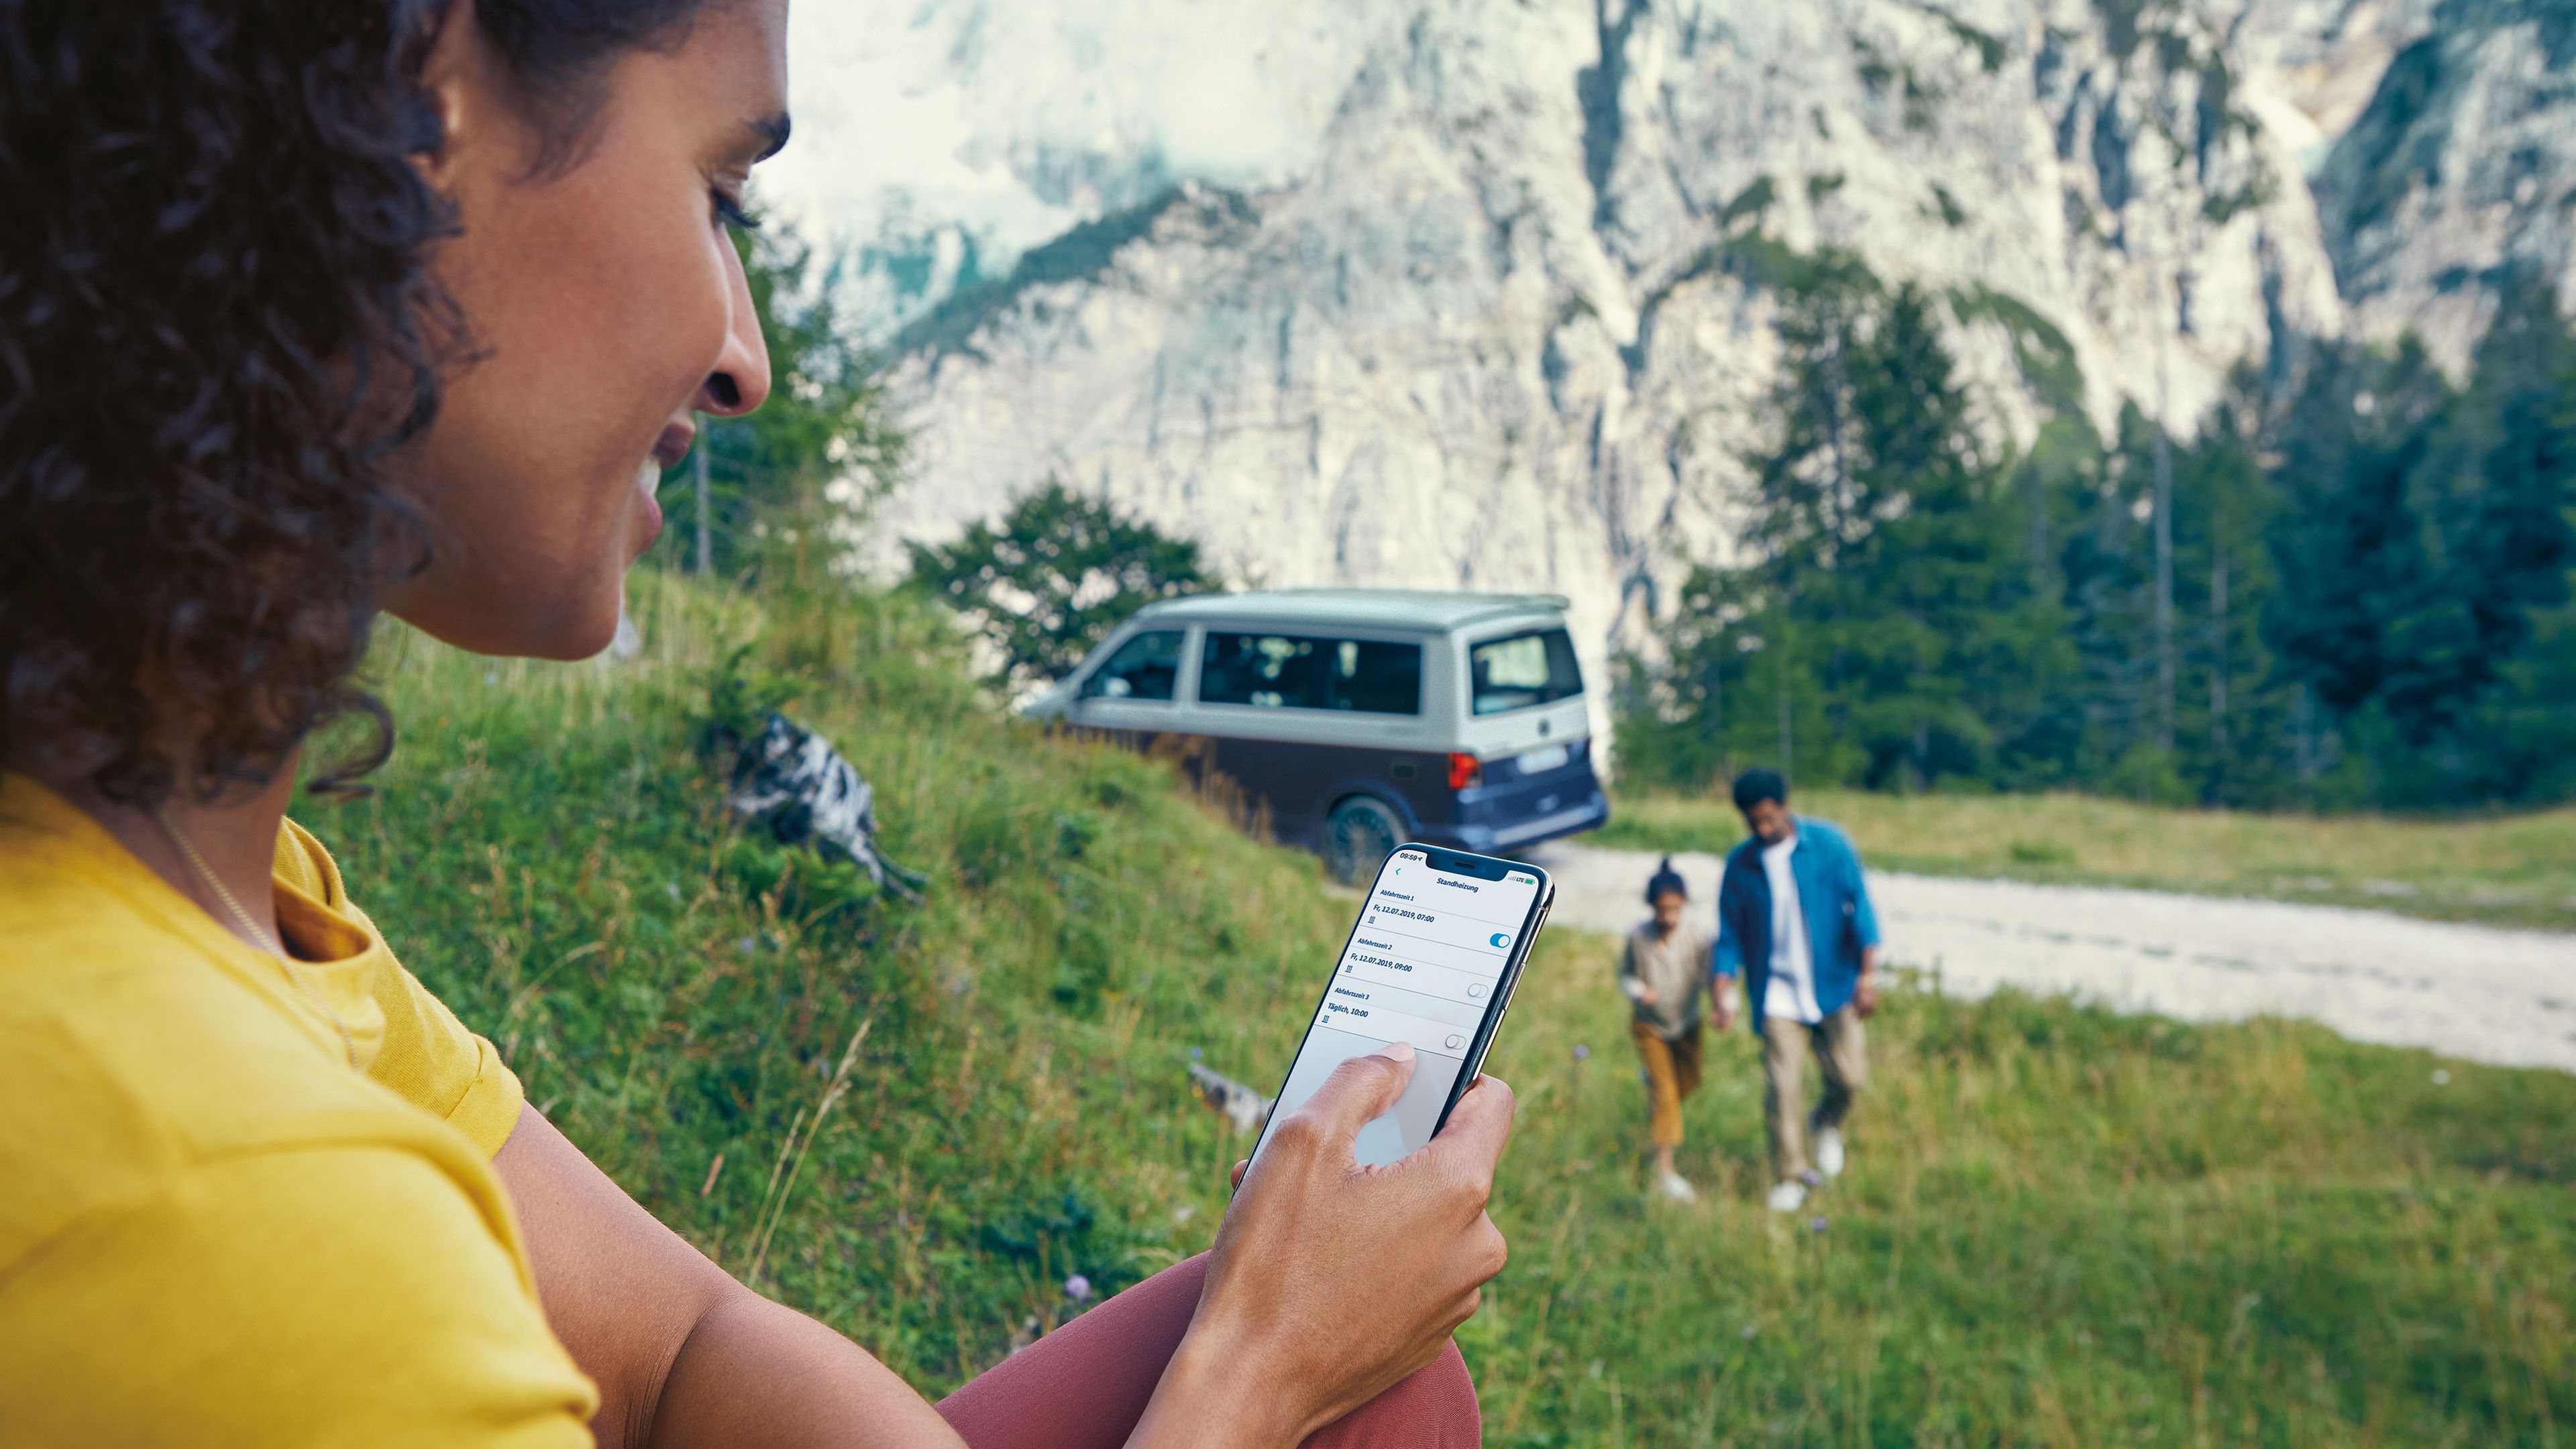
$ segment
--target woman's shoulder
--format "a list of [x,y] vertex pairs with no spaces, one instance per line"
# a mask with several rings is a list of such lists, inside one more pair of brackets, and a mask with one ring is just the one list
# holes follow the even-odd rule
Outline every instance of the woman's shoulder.
[[134,1195],[64,1224],[43,1243],[1,1266],[12,1288],[0,1297],[0,1398],[33,1442],[142,1442],[172,1435],[202,1443],[582,1444],[596,1395],[548,1332],[498,1184],[466,1181],[434,1156],[384,1142],[311,1140],[189,1162]]
[[325,1045],[297,1023],[178,950],[119,940],[97,943],[114,958],[84,963],[17,956],[0,976],[0,1102],[0,1178],[12,1186],[0,1199],[0,1266],[68,1222],[156,1194],[200,1164],[252,1154],[318,1146],[377,1146],[449,1160],[458,1171],[485,1171],[473,1144],[349,1067],[336,1042]]
[[[486,1170],[466,1139],[351,1068],[342,1042],[306,1017],[275,959],[237,960],[78,880],[29,871],[0,881],[0,1000],[0,1172],[0,1269],[64,1224],[153,1196],[198,1163],[319,1144],[374,1145],[453,1158],[460,1171]],[[274,983],[253,980],[255,965],[281,971]]]

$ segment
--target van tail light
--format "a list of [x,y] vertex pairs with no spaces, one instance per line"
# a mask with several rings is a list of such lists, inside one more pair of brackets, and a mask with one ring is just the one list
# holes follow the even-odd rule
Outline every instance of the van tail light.
[[1455,791],[1471,788],[1481,783],[1481,767],[1478,758],[1473,754],[1462,752],[1453,752],[1448,755],[1448,788]]

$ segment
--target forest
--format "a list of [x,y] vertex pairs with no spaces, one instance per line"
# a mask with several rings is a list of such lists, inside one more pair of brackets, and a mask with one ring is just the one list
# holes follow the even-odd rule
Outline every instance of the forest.
[[[2463,379],[2451,379],[2411,337],[2387,348],[2305,339],[2233,374],[2221,403],[2186,436],[2174,436],[2132,403],[2106,439],[2080,413],[2071,350],[2046,322],[2009,299],[1886,285],[1846,255],[1762,258],[1782,309],[1783,366],[1764,419],[1767,445],[1743,459],[1752,477],[1740,560],[1693,566],[1661,629],[1661,659],[1623,658],[1617,683],[1618,753],[1636,785],[1697,791],[1746,764],[1777,764],[1799,781],[1897,791],[2075,789],[2165,803],[2256,808],[2433,810],[2550,803],[2576,796],[2576,525],[2576,345],[2543,279],[2504,277],[2499,308]],[[1945,307],[1961,324],[1991,318],[2011,329],[2024,371],[2057,406],[2027,448],[1997,448],[1945,339]]]

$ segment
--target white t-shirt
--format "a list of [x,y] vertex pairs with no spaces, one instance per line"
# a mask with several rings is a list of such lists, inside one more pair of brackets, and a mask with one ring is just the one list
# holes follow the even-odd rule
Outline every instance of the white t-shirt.
[[1778,843],[1762,848],[1761,857],[1771,895],[1771,959],[1763,1009],[1765,1015],[1813,1025],[1823,1020],[1815,989],[1812,949],[1790,858],[1798,841],[1794,832]]

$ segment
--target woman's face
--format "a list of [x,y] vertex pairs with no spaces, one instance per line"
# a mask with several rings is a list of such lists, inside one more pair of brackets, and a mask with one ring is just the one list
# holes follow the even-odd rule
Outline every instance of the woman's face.
[[460,0],[440,36],[426,79],[447,115],[447,141],[430,165],[433,182],[456,203],[463,231],[438,253],[438,274],[466,317],[478,358],[449,381],[436,424],[398,459],[398,476],[427,516],[432,552],[429,568],[394,591],[390,610],[445,642],[488,654],[577,659],[599,652],[615,633],[625,573],[662,527],[651,489],[691,445],[694,411],[734,416],[759,406],[771,385],[765,347],[722,212],[740,198],[752,166],[785,139],[785,0],[716,0],[699,11],[676,48],[632,51],[607,76],[605,98],[568,168],[531,176],[542,135],[514,103],[512,84]]

